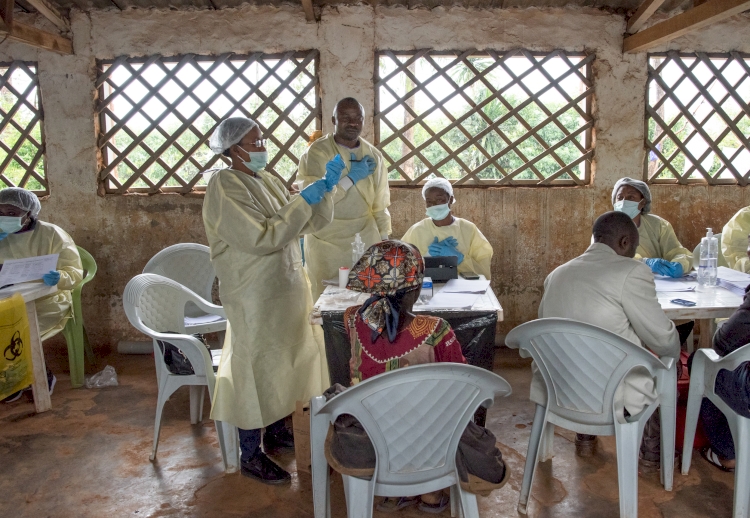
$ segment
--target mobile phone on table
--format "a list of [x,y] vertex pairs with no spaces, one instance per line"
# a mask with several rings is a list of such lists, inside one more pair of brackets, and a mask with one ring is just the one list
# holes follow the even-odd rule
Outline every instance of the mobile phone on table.
[[682,299],[673,299],[669,302],[676,304],[689,307],[695,306],[697,304],[694,302]]
[[465,273],[460,273],[460,275],[463,279],[470,280],[479,280],[480,276],[472,272],[463,272]]

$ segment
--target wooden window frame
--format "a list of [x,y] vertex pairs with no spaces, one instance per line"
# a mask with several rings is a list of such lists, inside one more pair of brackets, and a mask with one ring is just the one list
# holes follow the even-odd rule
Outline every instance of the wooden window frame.
[[[289,187],[296,178],[296,169],[289,178],[285,178],[274,168],[284,156],[291,160],[297,165],[299,157],[291,153],[291,147],[301,138],[307,141],[310,135],[306,132],[312,123],[317,130],[321,127],[321,106],[319,92],[319,53],[316,49],[272,54],[255,53],[245,55],[229,53],[217,56],[189,54],[167,57],[156,55],[145,57],[122,56],[112,60],[97,60],[98,74],[96,84],[98,97],[96,107],[97,121],[99,172],[99,195],[142,193],[153,194],[174,192],[182,194],[203,193],[206,187],[197,185],[205,171],[230,164],[228,157],[217,154],[201,165],[191,154],[206,145],[217,124],[235,110],[257,121],[265,138],[278,148],[278,152],[270,158],[266,170],[278,177]],[[131,64],[140,64],[139,70],[145,70],[148,66],[158,65],[165,76],[154,85],[150,85]],[[108,108],[110,101],[121,94],[132,107],[126,116],[121,119]],[[175,82],[183,91],[173,103],[167,100],[157,91],[169,81]],[[149,91],[138,103],[126,95],[125,90],[132,81],[138,81]],[[137,135],[127,127],[127,122],[137,113],[149,120],[149,126]],[[217,90],[206,99],[200,99],[189,87],[206,80]],[[241,74],[254,63],[260,63],[266,74],[254,84]],[[220,116],[212,111],[211,105],[222,94],[233,106],[226,115]],[[187,86],[176,76],[187,64],[197,71],[200,77]],[[150,117],[142,108],[150,99],[156,99],[167,108],[157,117]],[[158,124],[171,112],[180,120],[180,127],[171,134]],[[232,69],[231,77],[220,84],[210,76],[213,71],[224,63]],[[109,79],[117,66],[126,67],[131,76],[118,87]],[[150,149],[143,141],[155,129],[166,139],[156,150]],[[173,108],[189,98],[199,106],[194,113],[186,117]],[[145,150],[149,158],[138,167],[128,160],[128,154],[138,147]],[[235,99],[226,88],[239,78],[248,89],[240,99]],[[133,141],[121,151],[111,142],[118,131],[124,131]],[[182,153],[182,158],[171,166],[162,160],[162,154],[171,147]],[[275,99],[283,89],[293,93],[296,101],[282,107],[275,104]],[[212,126],[204,134],[192,124],[206,113],[213,121]],[[182,134],[191,131],[198,141],[186,150],[176,142]],[[292,136],[282,142],[273,132],[284,122],[294,130]],[[309,113],[301,124],[294,123],[290,114],[301,103]],[[153,182],[145,174],[153,164],[157,164],[166,172],[162,178]],[[189,161],[198,171],[191,179],[183,179],[177,171]],[[121,163],[135,173],[122,182],[112,174]],[[290,84],[299,75],[309,76],[309,81],[299,93]],[[295,64],[295,70],[286,78],[280,77],[277,71],[281,65],[290,62]],[[251,113],[243,105],[252,95],[262,99],[261,105]],[[261,86],[269,78],[279,83],[268,96],[261,91]],[[265,110],[271,110],[276,118],[266,127],[260,119]],[[140,177],[149,187],[132,187]],[[314,101],[312,106],[304,98],[314,90]],[[180,186],[164,186],[171,179],[177,181]],[[197,62],[210,63],[204,70]],[[313,72],[306,70],[312,62]],[[266,61],[278,61],[271,66]],[[175,64],[170,70],[165,64]]]
[[[0,139],[0,149],[6,153],[5,159],[0,162],[0,180],[8,187],[15,187],[28,188],[29,181],[34,179],[41,185],[43,189],[30,189],[39,196],[49,196],[49,185],[46,172],[47,168],[44,125],[44,115],[37,62],[16,60],[16,61],[0,63],[0,69],[5,71],[0,74],[0,89],[6,89],[16,98],[16,102],[6,114],[0,108],[0,134],[4,133],[9,126],[19,132],[20,136],[11,147]],[[10,78],[16,70],[21,70],[29,77],[30,82],[25,91],[21,92],[10,84]],[[15,183],[5,175],[11,162],[15,162],[25,171],[21,180]],[[13,118],[22,106],[31,111],[33,116],[29,123],[24,128]],[[17,151],[27,142],[36,148],[34,155],[28,164],[21,158]],[[36,89],[36,107],[26,100],[32,89]],[[38,121],[39,125],[40,143],[31,134]],[[36,169],[41,165],[41,170]]]
[[[486,186],[579,186],[591,183],[591,162],[594,156],[593,135],[594,118],[592,114],[594,92],[592,63],[595,59],[595,54],[557,50],[549,52],[534,52],[522,49],[501,52],[492,50],[438,51],[425,49],[414,51],[379,50],[375,54],[375,106],[374,115],[375,143],[390,163],[389,172],[397,171],[401,178],[389,182],[395,186],[419,186],[433,173],[442,176],[438,169],[454,160],[464,171],[462,178],[451,180],[455,185]],[[438,72],[423,84],[427,84],[437,77],[442,77],[451,83],[455,91],[438,102],[407,68],[419,59],[426,59]],[[575,74],[585,86],[585,91],[573,99],[558,87],[568,103],[554,113],[550,112],[538,98],[570,74]],[[474,73],[474,78],[460,87],[449,76],[446,71],[461,61]],[[463,97],[473,108],[456,118],[440,107],[443,103],[457,96]],[[387,81],[404,72],[415,87],[402,98],[387,86]],[[435,104],[420,115],[413,111],[405,101],[417,92],[425,92]],[[499,130],[499,125],[514,117],[528,130],[523,136],[512,141]],[[506,147],[492,155],[478,144],[479,138],[493,131],[501,137]],[[556,118],[571,108],[575,109],[584,121],[581,127],[570,133]],[[440,131],[433,131],[421,121],[436,110],[441,110],[452,122]],[[545,114],[545,120],[531,127],[518,113],[532,103],[540,107]],[[557,56],[567,61],[569,70],[557,78],[552,78],[543,67],[544,62]],[[523,79],[532,72],[539,70],[550,84],[533,94],[523,83]],[[431,137],[418,146],[400,136],[415,126],[422,123]],[[484,162],[472,169],[459,158],[459,154],[473,145],[484,155]],[[551,123],[561,130],[566,137],[550,146],[536,133]],[[398,128],[385,117],[394,106],[404,106],[412,120]],[[582,155],[567,165],[554,151],[568,142],[573,142]],[[478,104],[466,95],[463,89],[478,81],[492,94]],[[503,92],[518,84],[530,97],[514,108],[503,96]],[[410,158],[417,158],[427,166],[427,171],[411,179],[400,166]],[[532,63],[532,67],[516,76],[505,64],[505,60],[521,55]],[[466,136],[467,142],[452,151],[440,138],[456,128]],[[494,99],[500,100],[508,112],[494,122],[481,109]],[[550,155],[562,168],[546,178],[533,164]],[[472,136],[460,123],[475,114],[483,118],[488,127]],[[447,152],[447,156],[433,165],[420,152],[436,142]],[[487,74],[500,66],[513,80],[498,89],[487,80]],[[394,161],[383,149],[397,139],[410,148],[409,153]],[[497,161],[511,151],[524,161],[524,166],[506,172]],[[407,56],[406,61],[384,77],[380,77],[380,60],[383,55],[397,63],[397,56]],[[534,157],[526,158],[518,147],[531,137],[545,150]],[[380,87],[387,89],[397,101],[383,113],[380,109]],[[491,57],[495,62],[480,73],[467,59],[471,57]],[[498,179],[483,179],[476,176],[489,166],[493,166],[504,175]],[[431,57],[451,57],[456,58],[443,68],[437,65]],[[518,179],[514,177],[529,169],[536,175],[537,179]],[[387,138],[381,139],[381,123],[386,124],[392,132]],[[580,163],[584,163],[584,174],[580,177],[572,172]],[[582,58],[579,63],[573,65],[568,58],[573,56]],[[579,143],[575,137],[583,133],[583,143]],[[569,173],[570,179],[559,179],[565,173]]]

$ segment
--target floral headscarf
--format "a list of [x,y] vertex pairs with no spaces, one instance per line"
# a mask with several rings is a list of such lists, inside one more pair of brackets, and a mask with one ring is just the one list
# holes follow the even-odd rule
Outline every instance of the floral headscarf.
[[350,271],[347,289],[372,294],[359,310],[362,320],[373,330],[372,338],[373,342],[386,329],[389,341],[394,342],[397,333],[401,301],[405,293],[421,288],[424,274],[424,262],[420,253],[416,247],[398,240],[387,240],[371,246]]

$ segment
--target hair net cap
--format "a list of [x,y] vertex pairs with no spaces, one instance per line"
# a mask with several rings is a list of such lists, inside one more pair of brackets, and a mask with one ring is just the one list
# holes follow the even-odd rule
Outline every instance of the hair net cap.
[[451,196],[453,196],[453,190],[452,185],[447,179],[440,177],[436,177],[428,180],[423,187],[422,192],[423,199],[426,199],[426,194],[427,190],[434,187],[439,188],[443,190]]
[[627,177],[619,179],[614,186],[611,197],[611,201],[614,206],[618,190],[625,185],[630,186],[638,190],[642,195],[646,201],[641,213],[646,214],[650,213],[652,198],[649,187],[645,182]]
[[36,218],[41,210],[41,204],[37,196],[32,192],[22,188],[12,187],[0,190],[0,204],[8,204],[30,213],[31,217]]
[[254,120],[244,117],[232,117],[224,120],[217,126],[209,140],[209,147],[214,153],[219,154],[223,152],[230,147],[236,144],[250,131],[259,125]]

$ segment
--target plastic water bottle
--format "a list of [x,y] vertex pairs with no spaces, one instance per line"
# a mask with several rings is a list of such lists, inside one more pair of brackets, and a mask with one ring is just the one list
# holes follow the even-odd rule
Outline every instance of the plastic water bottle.
[[355,241],[351,243],[352,247],[352,265],[356,264],[365,252],[365,245],[361,238],[360,234],[356,233],[355,237]]
[[718,240],[714,236],[711,228],[707,228],[707,234],[701,241],[698,274],[698,282],[700,286],[711,287],[716,286],[717,280],[718,246]]

